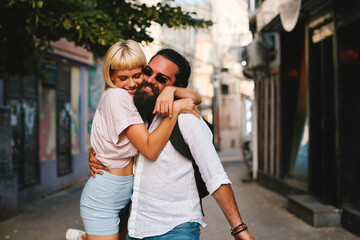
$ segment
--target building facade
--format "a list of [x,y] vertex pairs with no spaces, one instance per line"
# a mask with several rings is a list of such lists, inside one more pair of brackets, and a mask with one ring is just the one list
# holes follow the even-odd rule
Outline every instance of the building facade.
[[245,102],[253,100],[253,82],[243,75],[239,55],[241,47],[249,43],[252,39],[248,24],[247,11],[247,2],[231,0],[224,4],[216,0],[176,0],[172,4],[179,4],[185,11],[196,12],[196,17],[213,21],[214,23],[212,27],[208,29],[169,29],[164,26],[161,30],[160,43],[162,47],[167,47],[172,48],[180,52],[190,61],[192,68],[192,72],[189,87],[195,90],[201,95],[203,102],[199,107],[200,112],[204,118],[214,125],[214,143],[218,150],[227,150],[233,148],[240,148],[241,143],[249,139],[251,134],[244,127],[249,120],[246,120],[246,115],[252,114],[246,112]]
[[88,90],[89,68],[93,63],[93,55],[85,50],[61,38],[60,42],[52,43],[53,51],[45,53],[40,67],[44,74],[43,78],[32,76],[22,77],[12,76],[9,81],[2,83],[1,97],[2,101],[1,114],[1,136],[0,183],[1,219],[14,215],[18,207],[52,193],[60,190],[87,178],[89,174],[87,163],[88,153],[88,128],[87,124],[89,118],[88,107]]
[[360,174],[360,154],[357,148],[360,144],[359,132],[360,108],[360,96],[356,92],[359,87],[360,53],[360,40],[358,27],[360,23],[360,3],[356,1],[328,1],[292,0],[286,1],[267,0],[263,1],[249,1],[250,13],[249,24],[255,39],[246,49],[245,59],[249,64],[246,70],[255,79],[256,91],[256,104],[258,119],[257,125],[258,182],[288,197],[288,210],[316,227],[327,226],[341,226],[360,236]]

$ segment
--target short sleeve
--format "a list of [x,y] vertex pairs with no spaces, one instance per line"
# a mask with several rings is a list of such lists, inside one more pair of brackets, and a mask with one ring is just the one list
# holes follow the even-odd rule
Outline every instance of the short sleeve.
[[108,125],[107,127],[108,131],[112,131],[114,132],[109,132],[109,136],[114,136],[113,142],[115,143],[118,141],[118,137],[125,129],[131,125],[144,123],[134,104],[133,99],[129,93],[126,90],[118,88],[112,88],[105,91],[108,91],[105,98],[105,107],[104,111],[106,116],[105,118]]

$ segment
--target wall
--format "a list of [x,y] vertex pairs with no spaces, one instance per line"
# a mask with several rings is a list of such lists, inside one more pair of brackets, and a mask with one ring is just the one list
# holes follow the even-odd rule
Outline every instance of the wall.
[[56,92],[55,88],[42,87],[40,91],[39,112],[39,158],[40,162],[49,161],[47,160],[55,159],[56,155]]
[[18,200],[20,205],[30,202],[56,191],[60,190],[80,181],[87,179],[89,175],[87,162],[88,154],[85,144],[85,131],[80,129],[85,129],[86,121],[81,122],[80,119],[87,119],[87,109],[81,106],[86,105],[83,101],[87,101],[87,84],[81,84],[88,75],[86,66],[72,66],[71,68],[70,81],[71,97],[70,101],[71,105],[71,152],[72,156],[71,161],[71,173],[62,176],[58,176],[56,149],[56,89],[54,86],[50,87],[41,85],[39,93],[39,168],[40,175],[39,178],[39,184],[23,189],[18,192]]
[[80,143],[79,139],[80,129],[80,102],[81,98],[80,93],[81,93],[80,78],[80,68],[76,67],[72,67],[71,70],[71,124],[71,152],[74,156],[74,154],[78,154],[80,151]]
[[87,104],[88,102],[87,117],[87,131],[86,148],[89,149],[91,148],[89,139],[90,137],[92,120],[94,116],[97,106],[102,94],[105,87],[105,84],[102,75],[102,71],[103,61],[99,58],[95,60],[95,65],[94,65],[89,68],[88,95],[88,99]]
[[220,127],[221,133],[220,146],[219,146],[222,151],[234,148],[240,148],[240,105],[241,98],[240,100],[240,95],[223,95],[221,99],[220,112]]
[[4,80],[0,79],[0,106],[3,105],[3,81]]
[[12,165],[11,158],[11,146],[10,141],[11,137],[10,114],[11,111],[9,107],[4,106],[0,106],[0,162],[0,221],[7,217],[15,215],[17,206],[17,184],[16,177],[11,174]]

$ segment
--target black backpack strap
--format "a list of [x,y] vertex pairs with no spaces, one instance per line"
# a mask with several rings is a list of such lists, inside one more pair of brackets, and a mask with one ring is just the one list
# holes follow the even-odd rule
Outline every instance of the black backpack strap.
[[169,140],[170,140],[175,149],[179,152],[185,157],[192,161],[193,162],[195,161],[188,146],[185,141],[181,132],[177,121],[172,132]]
[[208,195],[209,193],[207,190],[205,183],[202,178],[198,167],[193,157],[189,148],[184,139],[179,127],[178,122],[176,122],[172,133],[170,137],[170,141],[176,150],[185,157],[192,161],[197,189],[199,194],[200,202],[202,213],[204,215],[202,204],[202,198]]

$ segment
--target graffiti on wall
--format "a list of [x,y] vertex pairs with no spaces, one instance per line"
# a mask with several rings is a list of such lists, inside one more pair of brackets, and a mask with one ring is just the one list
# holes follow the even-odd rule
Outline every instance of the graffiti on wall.
[[69,102],[62,101],[58,101],[58,123],[57,121],[58,127],[58,131],[59,137],[58,135],[59,140],[58,144],[60,144],[61,145],[57,147],[63,146],[67,146],[69,143],[68,138],[69,136],[72,116],[71,106]]
[[80,149],[79,147],[80,145],[79,134],[80,136],[80,103],[81,99],[80,92],[81,94],[80,75],[80,69],[77,67],[71,67],[71,104],[69,113],[71,118],[71,153],[74,154],[78,154]]
[[[88,108],[88,136],[90,136],[91,130],[92,121],[99,101],[100,99],[105,86],[104,81],[102,75],[102,71],[103,61],[99,59],[96,60],[96,65],[90,67],[89,70],[89,77]],[[87,143],[89,144],[89,139],[87,139]]]
[[32,104],[24,103],[23,102],[24,116],[24,132],[25,136],[32,135],[34,134],[34,125],[36,117],[36,106]]
[[71,106],[69,101],[63,100],[57,100],[57,165],[58,175],[63,175],[67,174],[71,172],[71,134],[70,136],[71,130]]
[[40,128],[39,135],[40,146],[39,153],[40,161],[44,161],[54,159],[56,156],[56,111],[55,104],[56,98],[55,89],[45,88],[42,91],[40,106],[40,115],[39,122]]
[[7,103],[11,108],[11,128],[12,132],[11,149],[13,162],[13,171],[17,176],[19,186],[26,186],[38,182],[38,132],[37,117],[38,105],[36,99],[24,99],[14,97],[16,98],[8,98]]
[[7,103],[11,108],[11,126],[12,132],[11,147],[11,151],[13,162],[13,172],[17,175],[19,183],[20,181],[21,183],[20,176],[20,171],[22,155],[23,151],[22,150],[22,123],[23,119],[22,118],[21,99],[9,99],[8,98]]

